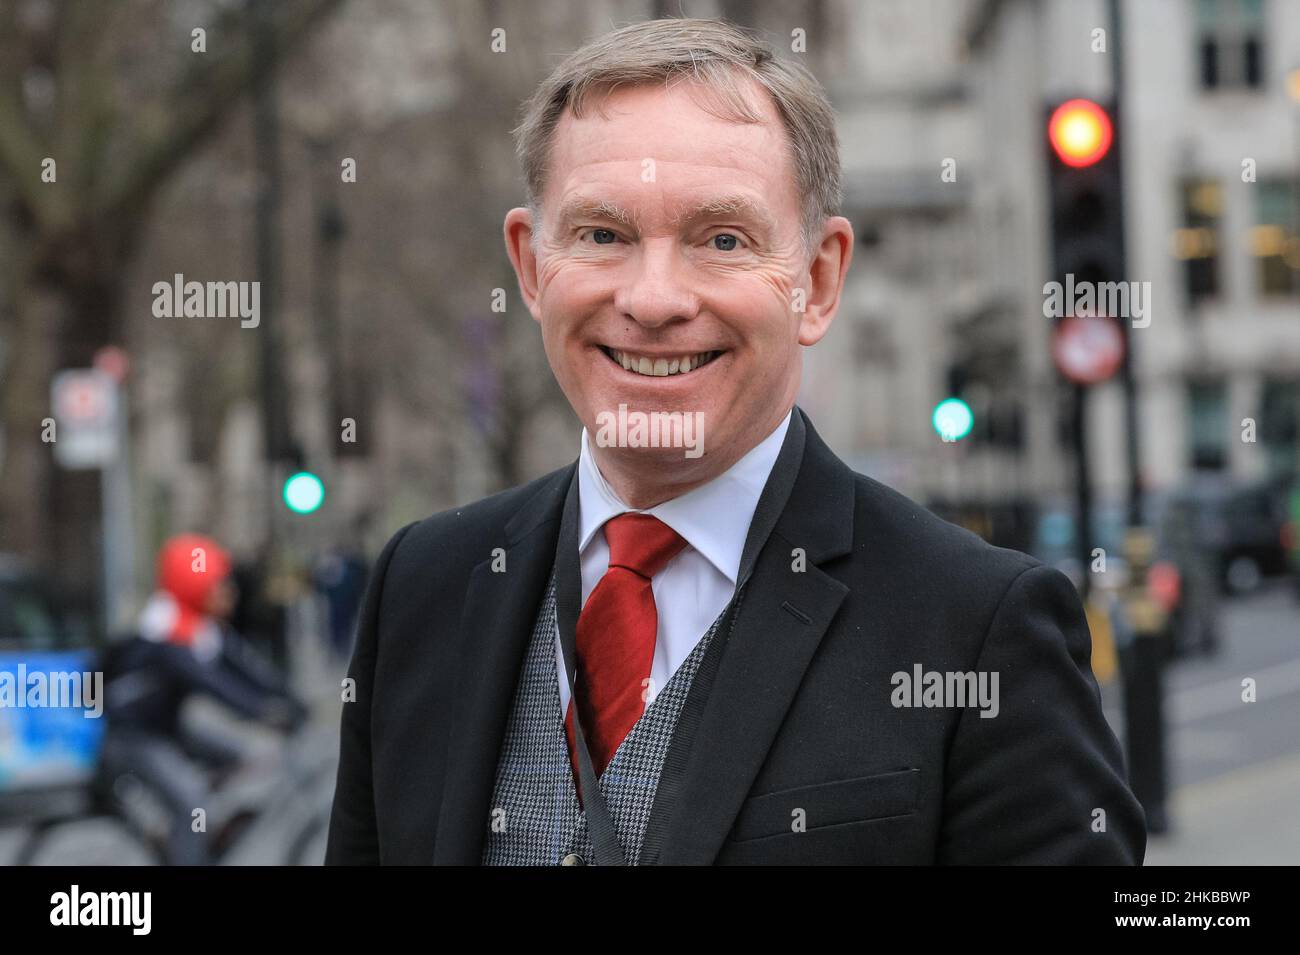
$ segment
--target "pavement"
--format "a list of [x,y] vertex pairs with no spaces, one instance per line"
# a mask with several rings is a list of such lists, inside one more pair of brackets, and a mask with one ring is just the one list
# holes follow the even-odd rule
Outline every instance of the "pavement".
[[[1275,582],[1249,596],[1225,600],[1222,611],[1222,645],[1217,655],[1177,661],[1166,671],[1165,702],[1170,769],[1169,832],[1149,837],[1145,865],[1300,865],[1300,604],[1286,584]],[[1124,732],[1117,685],[1105,687],[1106,713],[1121,740]],[[1254,680],[1256,700],[1243,701],[1243,680]]]
[[1174,791],[1170,804],[1172,823],[1170,833],[1149,839],[1145,865],[1168,866],[1197,865],[1295,865],[1300,863],[1300,756],[1293,755],[1239,769],[1205,781],[1183,786]]

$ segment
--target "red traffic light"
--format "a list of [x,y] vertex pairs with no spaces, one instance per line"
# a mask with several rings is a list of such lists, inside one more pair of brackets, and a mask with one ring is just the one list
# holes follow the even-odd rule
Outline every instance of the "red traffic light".
[[1094,102],[1083,99],[1073,99],[1061,104],[1052,114],[1048,126],[1049,139],[1058,157],[1067,165],[1078,168],[1090,166],[1104,157],[1112,144],[1113,130],[1111,119],[1105,110]]

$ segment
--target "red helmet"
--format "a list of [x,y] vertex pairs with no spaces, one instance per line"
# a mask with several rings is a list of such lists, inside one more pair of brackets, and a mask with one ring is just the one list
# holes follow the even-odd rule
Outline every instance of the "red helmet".
[[172,632],[172,639],[187,643],[206,613],[206,608],[213,591],[231,573],[231,563],[228,553],[213,539],[199,534],[181,534],[166,540],[159,553],[157,563],[158,587],[175,598],[179,614]]

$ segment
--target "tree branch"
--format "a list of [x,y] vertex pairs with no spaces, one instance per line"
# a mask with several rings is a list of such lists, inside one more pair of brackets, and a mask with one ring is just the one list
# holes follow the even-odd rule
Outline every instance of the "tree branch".
[[[246,91],[265,73],[276,70],[296,48],[344,0],[303,0],[268,4],[274,56],[269,63],[260,63],[248,41],[233,42],[219,59],[195,70],[181,83],[176,98],[165,110],[170,122],[161,132],[147,139],[128,168],[129,172],[106,191],[98,210],[111,215],[127,215],[145,205],[163,183],[222,122]],[[237,35],[246,28],[246,14],[239,12],[227,14],[210,33],[221,38]]]
[[16,83],[0,83],[0,167],[12,179],[16,195],[33,219],[43,224],[48,221],[63,221],[71,210],[64,200],[64,192],[41,181],[41,161],[52,152],[41,138],[27,124],[23,108],[18,96]]

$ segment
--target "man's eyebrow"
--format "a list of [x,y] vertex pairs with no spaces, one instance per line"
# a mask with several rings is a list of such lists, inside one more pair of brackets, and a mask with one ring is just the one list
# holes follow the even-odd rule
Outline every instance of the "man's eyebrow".
[[675,222],[678,227],[705,219],[730,217],[745,218],[771,230],[776,224],[768,211],[757,202],[745,195],[727,195],[710,199],[684,210],[675,217]]
[[617,222],[629,228],[633,227],[635,221],[633,216],[626,210],[609,200],[603,200],[579,198],[565,203],[561,208],[558,218],[559,225],[563,227],[574,221],[585,219],[603,219]]

